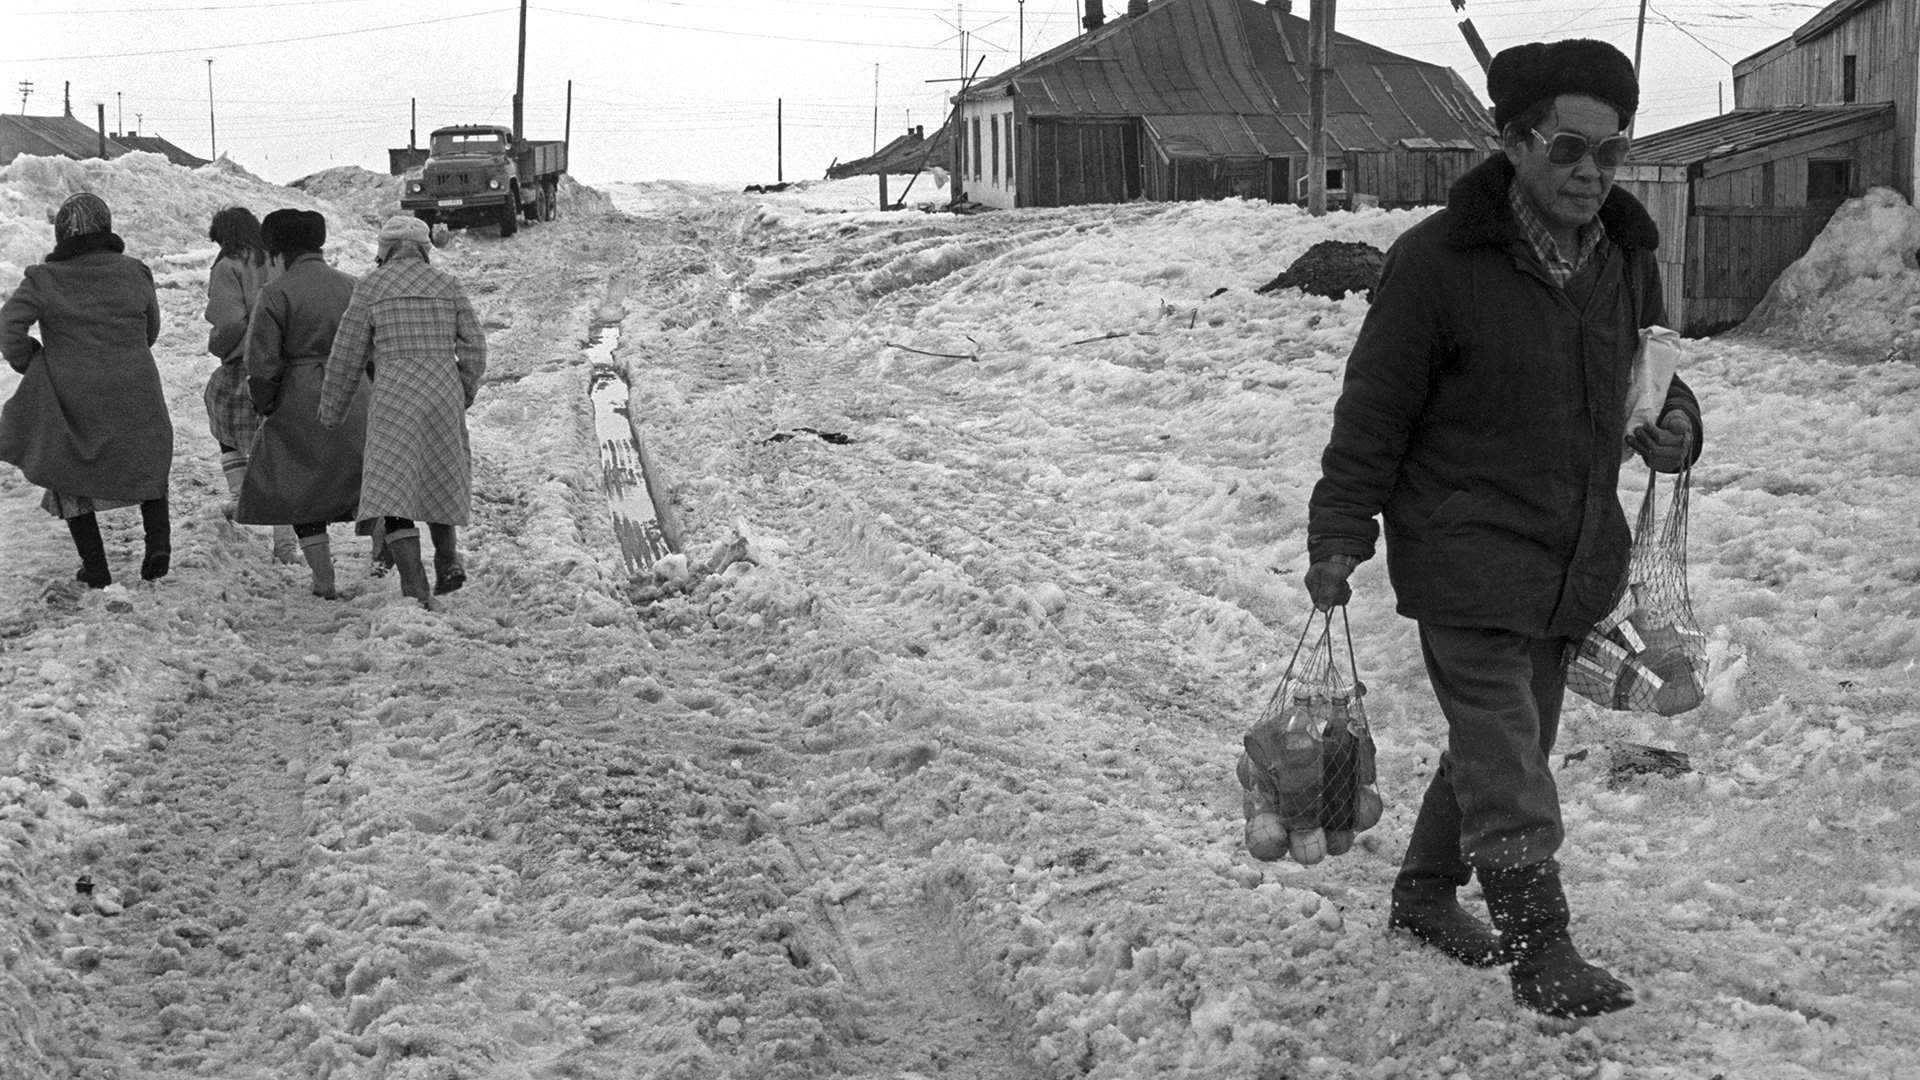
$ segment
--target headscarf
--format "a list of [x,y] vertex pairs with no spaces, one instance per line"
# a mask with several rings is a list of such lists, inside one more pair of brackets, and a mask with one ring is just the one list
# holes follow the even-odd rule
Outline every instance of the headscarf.
[[75,237],[110,232],[112,228],[111,212],[107,204],[98,196],[89,192],[80,192],[71,196],[59,207],[54,220],[56,242],[64,241]]
[[428,260],[431,243],[431,230],[426,223],[410,215],[396,215],[387,219],[379,232],[376,262],[385,264],[396,251],[411,248],[417,250],[421,260]]

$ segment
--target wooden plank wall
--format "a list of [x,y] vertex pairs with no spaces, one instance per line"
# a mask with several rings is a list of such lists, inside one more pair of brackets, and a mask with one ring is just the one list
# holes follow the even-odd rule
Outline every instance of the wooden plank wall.
[[1487,158],[1489,152],[1474,150],[1395,150],[1391,151],[1352,151],[1347,154],[1347,191],[1378,196],[1383,207],[1398,208],[1444,204],[1451,186],[1459,177]]
[[1033,150],[1028,160],[1032,170],[1032,206],[1060,206],[1129,201],[1127,178],[1128,161],[1127,142],[1131,124],[1124,122],[1091,124],[1034,123],[1033,128]]
[[1663,298],[1667,311],[1667,325],[1685,332],[1689,314],[1686,287],[1688,254],[1691,249],[1688,231],[1690,198],[1687,170],[1683,167],[1629,167],[1616,174],[1616,184],[1641,201],[1659,230],[1660,245],[1655,256],[1661,275]]
[[1856,57],[1856,103],[1893,102],[1896,108],[1893,160],[1897,167],[1894,185],[1911,203],[1915,196],[1915,133],[1920,124],[1920,4],[1912,0],[1885,0],[1857,11],[1830,33],[1783,52],[1780,56],[1735,77],[1735,102],[1737,107],[1783,107],[1796,105],[1843,103],[1844,56]]

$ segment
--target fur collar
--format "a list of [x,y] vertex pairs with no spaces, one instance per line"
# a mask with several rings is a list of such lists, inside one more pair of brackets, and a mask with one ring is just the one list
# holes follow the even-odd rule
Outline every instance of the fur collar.
[[124,241],[116,234],[111,232],[97,232],[74,236],[58,241],[54,250],[45,257],[45,262],[59,262],[85,255],[103,252],[124,253],[125,247]]
[[[1497,153],[1456,181],[1449,192],[1448,239],[1453,247],[1464,248],[1487,245],[1503,245],[1525,241],[1508,203],[1507,192],[1516,172],[1504,154]],[[1656,250],[1659,243],[1658,228],[1641,203],[1625,189],[1616,185],[1610,189],[1598,215],[1611,241],[1622,248]]]

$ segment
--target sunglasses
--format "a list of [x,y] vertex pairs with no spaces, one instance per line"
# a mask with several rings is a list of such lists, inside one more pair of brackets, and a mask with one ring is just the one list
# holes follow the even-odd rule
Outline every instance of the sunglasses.
[[1584,157],[1591,153],[1596,166],[1603,169],[1613,169],[1623,163],[1630,149],[1630,137],[1625,134],[1616,134],[1594,142],[1582,135],[1565,131],[1557,132],[1550,137],[1535,129],[1529,130],[1546,148],[1547,161],[1554,166],[1570,166],[1576,164]]

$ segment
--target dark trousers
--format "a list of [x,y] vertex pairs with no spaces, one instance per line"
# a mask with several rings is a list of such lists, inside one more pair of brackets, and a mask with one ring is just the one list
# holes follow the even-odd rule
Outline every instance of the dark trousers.
[[1458,818],[1458,856],[1476,871],[1532,866],[1554,855],[1565,837],[1556,785],[1550,766],[1565,690],[1565,639],[1529,637],[1505,631],[1446,627],[1422,623],[1418,630],[1430,682],[1448,726],[1447,746],[1423,804],[1416,833],[1445,831],[1450,819]]

